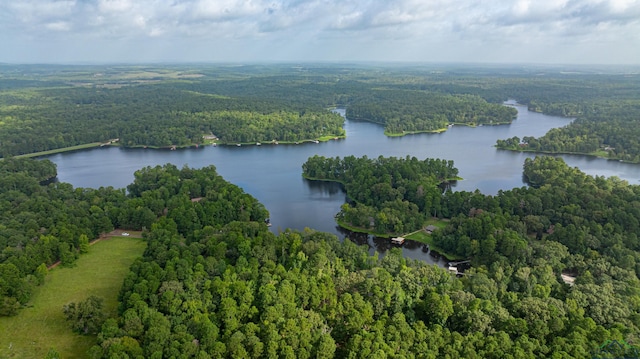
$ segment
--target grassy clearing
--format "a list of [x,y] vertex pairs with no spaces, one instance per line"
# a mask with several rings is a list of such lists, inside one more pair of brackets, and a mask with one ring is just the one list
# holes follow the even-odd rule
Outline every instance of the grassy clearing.
[[602,158],[608,158],[609,156],[609,152],[606,151],[601,149],[590,153],[589,155],[590,155]]
[[[431,234],[425,233],[427,232],[422,229],[411,233],[403,235],[404,239],[415,241],[429,245],[430,249],[434,250],[448,259],[448,260],[453,261],[467,259],[465,258],[448,253],[433,244],[432,238]],[[397,234],[381,233],[376,233],[370,230],[352,226],[347,223],[336,221],[343,228],[353,232],[365,233],[382,238],[388,238],[395,237]],[[433,225],[440,229],[446,227],[448,219],[429,218],[423,226]]]
[[617,158],[611,158],[609,152],[602,150],[598,150],[589,153],[583,152],[556,151],[531,150],[524,148],[505,148],[494,146],[499,149],[517,152],[526,152],[544,155],[564,155],[562,154],[575,155],[588,156],[601,158],[611,160],[616,160],[629,163],[640,163],[637,161],[628,161]]
[[50,271],[43,286],[36,288],[28,308],[22,309],[16,317],[0,317],[0,358],[43,358],[50,348],[55,348],[63,358],[86,358],[88,349],[96,342],[96,336],[84,336],[73,333],[64,319],[62,309],[64,304],[84,300],[91,294],[104,298],[105,309],[109,316],[115,316],[117,308],[117,297],[124,278],[132,262],[143,253],[146,243],[142,240],[129,237],[112,237],[114,238],[99,241],[90,247],[90,251],[78,259],[75,267],[70,268],[58,267]]
[[62,148],[52,150],[37,152],[28,154],[13,156],[16,158],[35,157],[49,155],[59,153],[72,151],[90,148],[98,147],[103,143],[97,142],[93,142],[95,143],[90,143],[81,145],[73,146]]
[[390,238],[396,236],[393,234],[376,232],[369,229],[353,226],[348,223],[338,220],[336,220],[339,226],[352,232],[359,233],[366,233],[373,236],[381,238]]
[[322,136],[318,139],[320,142],[324,142],[332,140],[343,139],[347,138],[346,137],[346,135],[325,135],[327,136]]
[[[461,260],[466,259],[444,251],[433,243],[431,234],[426,233],[424,230],[420,230],[404,236],[406,239],[428,244],[429,248],[439,253],[451,261]],[[443,229],[447,224],[448,220],[437,219],[435,218],[431,218],[426,222],[425,226],[433,225],[439,229]]]
[[448,129],[446,128],[443,128],[439,129],[432,130],[416,131],[404,131],[400,133],[396,133],[392,132],[384,131],[384,135],[388,137],[401,137],[407,135],[411,135],[427,133],[440,133],[444,132]]

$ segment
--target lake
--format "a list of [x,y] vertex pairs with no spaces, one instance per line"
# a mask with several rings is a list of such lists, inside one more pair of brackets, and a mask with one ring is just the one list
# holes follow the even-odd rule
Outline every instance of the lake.
[[[330,157],[340,156],[397,157],[414,156],[419,159],[438,158],[453,160],[463,180],[456,183],[454,190],[472,191],[478,188],[482,193],[494,195],[499,191],[523,186],[522,167],[525,159],[536,155],[499,150],[494,147],[497,139],[544,135],[549,129],[569,124],[571,119],[556,117],[528,111],[526,107],[507,102],[518,110],[518,118],[510,125],[473,127],[453,126],[443,133],[410,135],[402,137],[386,137],[382,126],[368,122],[345,120],[347,138],[326,142],[295,145],[229,146],[205,147],[175,150],[127,149],[116,147],[104,147],[47,156],[57,165],[59,181],[71,183],[75,187],[89,187],[94,188],[110,186],[124,188],[133,181],[135,171],[143,167],[171,163],[179,167],[186,165],[196,168],[213,165],[226,180],[239,186],[262,202],[269,211],[274,234],[288,228],[301,230],[306,227],[335,234],[343,239],[347,234],[336,225],[334,216],[345,201],[345,195],[338,184],[306,181],[301,175],[303,162],[315,154]],[[562,155],[566,162],[590,175],[617,176],[634,184],[640,184],[640,166],[584,156]],[[402,246],[405,257],[443,264],[441,260],[422,251],[422,245],[409,241]],[[390,247],[389,240],[349,234],[349,238],[357,243],[365,244],[383,254]],[[344,116],[344,110],[335,110]]]

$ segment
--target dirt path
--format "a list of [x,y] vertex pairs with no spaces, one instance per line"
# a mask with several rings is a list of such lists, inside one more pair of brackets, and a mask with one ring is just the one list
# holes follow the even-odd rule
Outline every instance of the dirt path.
[[[110,232],[101,234],[99,237],[89,242],[89,245],[93,245],[99,241],[111,239],[113,237],[121,237],[123,236],[133,238],[142,238],[142,231],[129,231],[121,229],[116,229]],[[61,264],[61,261],[58,261],[47,267],[48,271],[49,270],[53,269]]]

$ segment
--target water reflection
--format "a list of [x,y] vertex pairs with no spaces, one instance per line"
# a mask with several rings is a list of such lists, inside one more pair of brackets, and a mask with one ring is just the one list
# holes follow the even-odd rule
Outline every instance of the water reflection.
[[352,232],[338,226],[336,228],[343,236],[345,240],[349,240],[358,245],[363,246],[367,246],[369,250],[369,254],[373,256],[376,251],[382,257],[390,250],[394,248],[401,248],[404,257],[423,261],[430,264],[436,264],[442,267],[446,267],[448,262],[446,258],[436,251],[432,250],[425,244],[415,241],[407,240],[401,245],[392,244],[389,238],[376,237],[365,233]]
[[304,181],[308,188],[311,194],[315,198],[321,198],[324,196],[332,196],[338,194],[345,193],[342,184],[337,182],[323,181],[316,181],[304,179]]

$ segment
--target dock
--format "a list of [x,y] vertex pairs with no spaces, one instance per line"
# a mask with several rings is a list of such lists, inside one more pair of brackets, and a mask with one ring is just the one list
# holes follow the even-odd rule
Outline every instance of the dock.
[[450,266],[454,266],[456,267],[461,264],[467,264],[471,262],[471,260],[463,260],[465,261],[449,262],[448,265]]
[[453,274],[457,276],[462,276],[467,274],[463,272],[465,271],[464,270],[468,269],[468,267],[461,270],[459,270],[459,265],[466,264],[468,264],[472,261],[468,260],[464,260],[464,261],[453,262],[449,262],[448,265],[448,271]]

